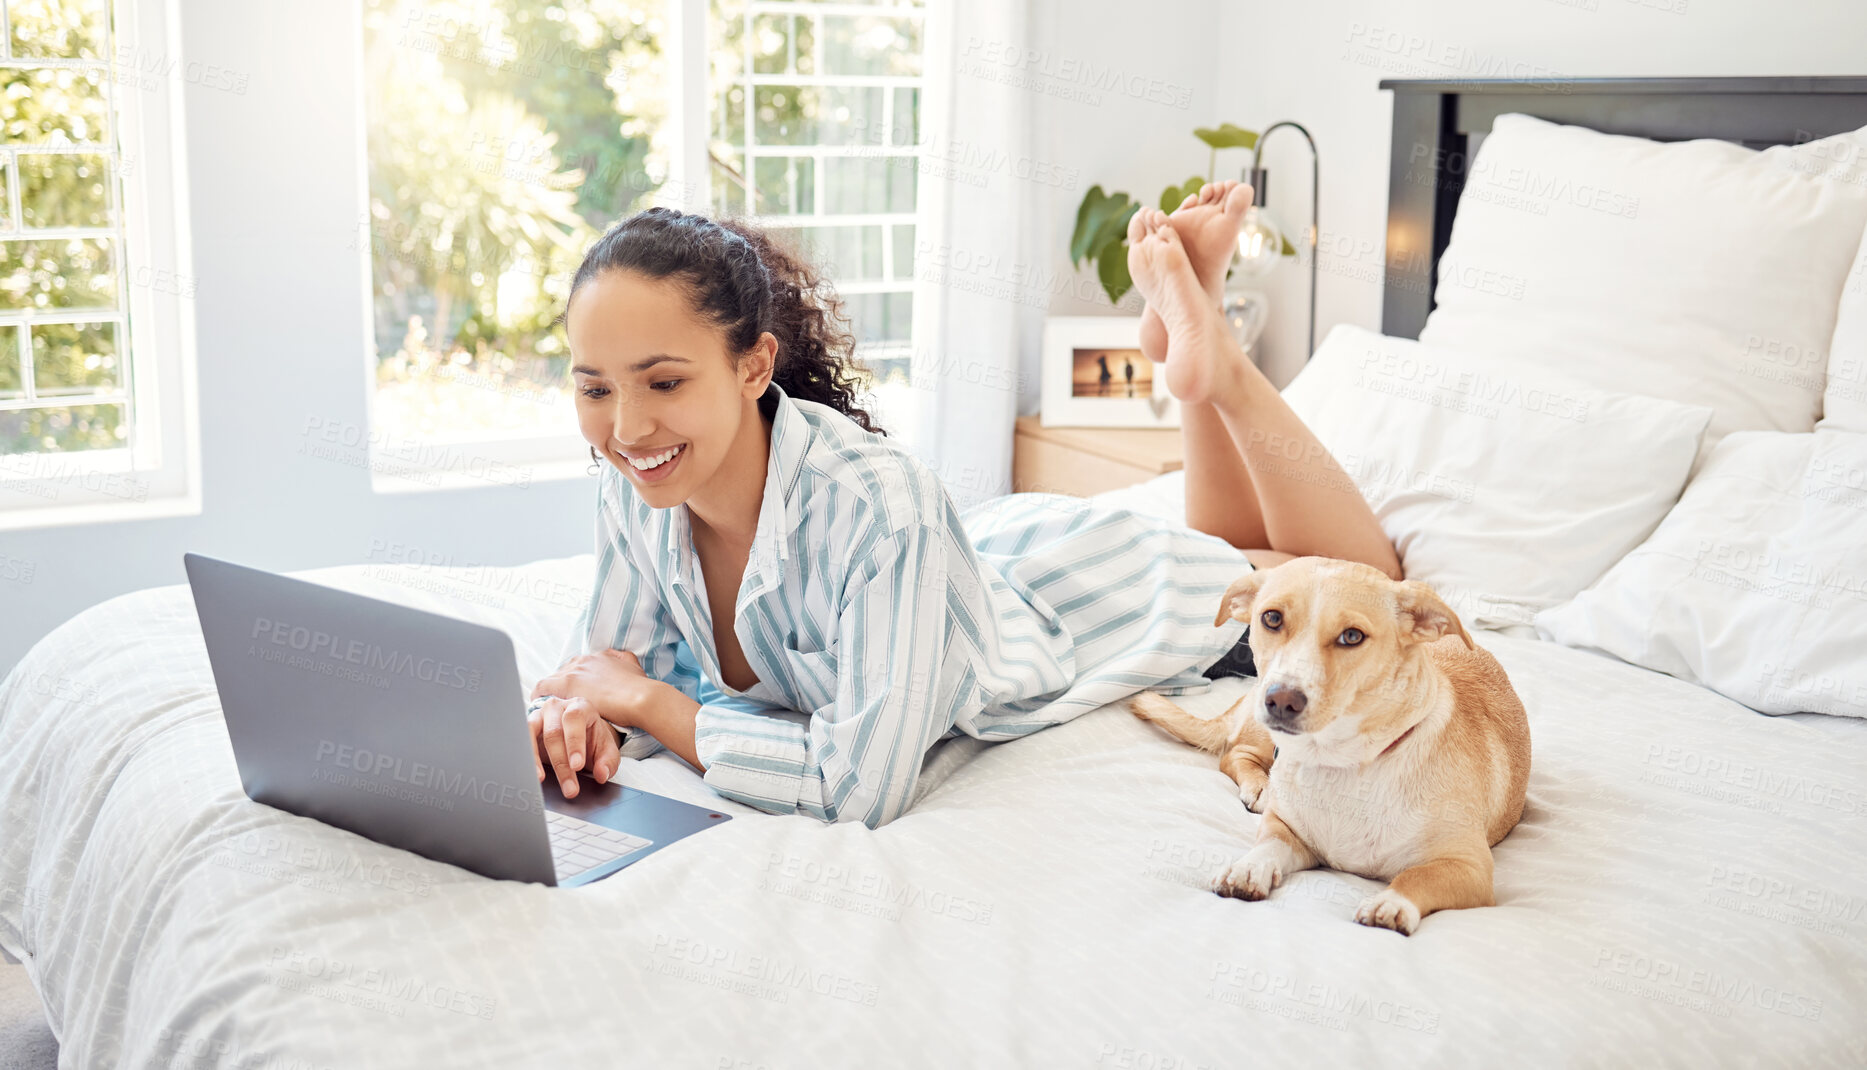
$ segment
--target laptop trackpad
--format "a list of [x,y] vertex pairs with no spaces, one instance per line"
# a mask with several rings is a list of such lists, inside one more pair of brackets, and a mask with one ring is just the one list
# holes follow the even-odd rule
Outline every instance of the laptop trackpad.
[[548,780],[540,785],[546,809],[589,821],[597,820],[595,814],[623,801],[630,792],[615,780],[601,784],[580,772],[578,776],[578,793],[575,798],[565,799],[561,787],[553,780]]

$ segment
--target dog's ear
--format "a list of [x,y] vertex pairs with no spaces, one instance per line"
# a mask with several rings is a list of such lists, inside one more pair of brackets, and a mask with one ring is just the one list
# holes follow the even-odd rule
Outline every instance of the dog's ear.
[[1403,642],[1431,642],[1448,635],[1457,635],[1469,649],[1474,649],[1474,643],[1459,618],[1431,587],[1422,581],[1413,580],[1396,583],[1397,610]]
[[1214,627],[1222,626],[1228,618],[1249,621],[1251,614],[1251,607],[1265,579],[1266,571],[1254,568],[1231,583],[1222,598],[1214,623]]

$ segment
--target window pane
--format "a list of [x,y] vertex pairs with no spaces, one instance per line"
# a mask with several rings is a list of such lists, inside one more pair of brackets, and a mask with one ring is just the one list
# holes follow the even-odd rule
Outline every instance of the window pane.
[[826,15],[821,17],[824,46],[824,73],[834,75],[869,75],[915,77],[921,76],[921,18]]
[[748,214],[746,183],[744,164],[740,151],[736,149],[716,149],[714,155],[714,165],[712,169],[712,202],[717,215],[735,216]]
[[912,311],[912,294],[907,292],[885,294],[885,323],[882,330],[884,336],[897,342],[906,343],[911,339]]
[[826,159],[826,212],[832,214],[911,212],[915,210],[915,193],[918,170],[918,157],[910,155],[894,156],[836,157]]
[[103,227],[109,225],[109,195],[106,183],[110,176],[103,156],[76,154],[22,154],[18,156],[23,224],[27,227]]
[[0,69],[0,118],[6,142],[44,144],[101,143],[107,135],[107,109],[99,69],[81,70],[70,68]]
[[761,157],[756,160],[758,203],[757,214],[814,214],[815,197],[814,186],[816,161],[809,157]]
[[846,296],[846,301],[850,316],[856,327],[858,346],[888,343],[906,343],[910,338],[911,316],[911,293],[863,293]]
[[[733,84],[722,93],[716,95],[713,118],[713,137],[729,146],[739,146],[745,142],[745,106],[746,92],[743,86]],[[716,146],[716,154],[720,147]]]
[[919,89],[898,88],[891,91],[894,95],[893,142],[896,146],[913,146],[919,144],[919,101],[920,93]]
[[23,374],[18,345],[18,331],[14,326],[0,326],[0,399],[20,398],[24,396]]
[[[35,393],[41,397],[69,394],[86,394],[119,388],[122,383],[114,323],[94,324],[42,324],[31,327],[33,352]],[[0,328],[9,334],[17,334],[10,328]]]
[[[911,357],[892,355],[899,352],[898,346],[883,347],[871,347],[872,352],[862,354],[860,358],[869,371],[874,386],[903,386],[911,382]],[[898,430],[899,417],[884,417],[884,425],[892,434]]]
[[755,86],[755,143],[762,145],[841,145],[862,143],[861,133],[880,122],[884,90],[876,87],[819,86]]
[[762,74],[814,74],[815,20],[807,16],[764,14],[753,18],[752,55],[754,73]]
[[108,239],[87,238],[0,242],[0,309],[49,309],[110,308],[114,303],[117,291],[112,242]]
[[913,279],[914,247],[915,226],[909,225],[897,225],[892,228],[895,260],[894,267],[894,276],[898,279]]
[[9,0],[7,7],[11,25],[13,55],[20,57],[105,59],[105,0]]
[[128,444],[123,404],[103,405],[88,405],[0,412],[0,453],[71,451],[116,448]]
[[835,284],[865,281],[878,281],[884,278],[882,255],[881,227],[877,225],[772,228],[773,239],[806,259]]

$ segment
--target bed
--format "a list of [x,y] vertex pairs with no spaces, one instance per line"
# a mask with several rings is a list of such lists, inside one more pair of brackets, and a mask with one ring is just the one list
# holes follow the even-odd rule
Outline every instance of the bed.
[[[1257,822],[1213,763],[1111,705],[1013,744],[944,740],[929,756],[910,812],[879,830],[758,814],[711,795],[691,769],[665,753],[622,768],[624,783],[733,811],[736,821],[671,846],[615,878],[571,891],[489,880],[253,803],[242,795],[188,591],[180,585],[125,594],[82,613],[33,648],[0,688],[0,945],[26,963],[69,1065],[299,1067],[626,1065],[725,1068],[832,1066],[1080,1066],[1185,1070],[1250,1065],[1859,1065],[1867,1061],[1867,890],[1867,721],[1811,714],[1768,718],[1695,684],[1522,634],[1479,633],[1507,669],[1529,712],[1535,759],[1523,821],[1496,849],[1496,908],[1434,914],[1412,938],[1353,924],[1355,904],[1378,883],[1326,870],[1300,873],[1262,904],[1222,899],[1207,889],[1248,846]],[[499,569],[345,566],[294,575],[506,629],[527,683],[549,670],[590,586],[591,556]],[[1450,123],[1485,85],[1397,85],[1396,141],[1433,116]],[[1185,486],[1178,472],[1100,497],[1177,518]],[[1247,684],[1227,678],[1181,703],[1205,715],[1227,707]],[[1642,90],[1683,110],[1702,85]],[[1403,227],[1418,188],[1394,205]]]

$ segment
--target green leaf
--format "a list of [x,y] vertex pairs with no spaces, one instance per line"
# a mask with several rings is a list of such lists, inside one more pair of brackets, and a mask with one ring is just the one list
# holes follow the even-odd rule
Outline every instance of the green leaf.
[[1205,179],[1195,174],[1182,184],[1168,187],[1163,191],[1160,201],[1160,210],[1169,213],[1177,209],[1188,195],[1197,194],[1205,183]]
[[1118,233],[1115,238],[1098,247],[1095,253],[1098,277],[1112,304],[1118,304],[1123,296],[1132,288],[1133,282],[1128,267],[1124,235]]
[[1128,215],[1132,214],[1131,201],[1126,193],[1118,192],[1112,195],[1105,193],[1099,185],[1094,185],[1086,193],[1078,211],[1070,248],[1073,267],[1078,266],[1083,259],[1092,255],[1091,251],[1101,243],[1099,238],[1112,217],[1121,215],[1121,225],[1125,227]]
[[1296,251],[1286,237],[1283,237],[1280,251],[1280,255],[1288,256],[1292,256],[1296,255]]
[[1119,213],[1106,218],[1089,243],[1090,251],[1087,256],[1098,261],[1104,250],[1111,245],[1116,246],[1116,254],[1125,260],[1125,249],[1124,244],[1129,224],[1133,216],[1140,208],[1140,203],[1128,203]]
[[1246,130],[1229,123],[1223,123],[1217,128],[1195,128],[1194,135],[1214,149],[1239,148],[1249,149],[1255,147],[1259,135],[1255,131]]

